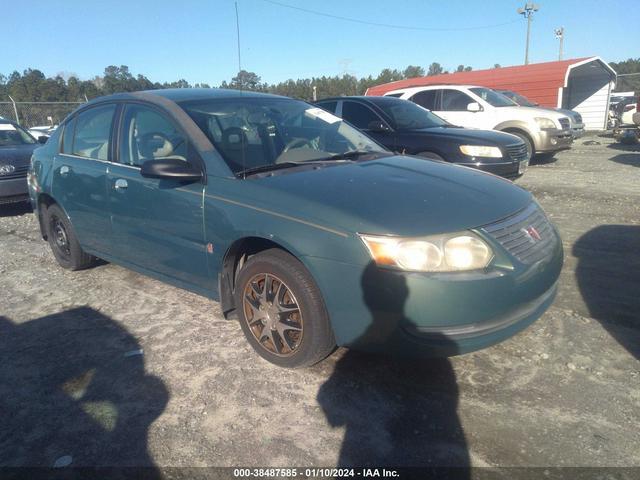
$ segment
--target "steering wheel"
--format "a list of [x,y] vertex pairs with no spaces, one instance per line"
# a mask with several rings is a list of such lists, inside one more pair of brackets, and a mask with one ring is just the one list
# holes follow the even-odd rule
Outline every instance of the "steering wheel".
[[285,146],[282,152],[286,152],[292,149],[300,148],[304,147],[313,148],[313,146],[310,140],[309,139],[301,138],[294,138],[294,139],[288,142]]

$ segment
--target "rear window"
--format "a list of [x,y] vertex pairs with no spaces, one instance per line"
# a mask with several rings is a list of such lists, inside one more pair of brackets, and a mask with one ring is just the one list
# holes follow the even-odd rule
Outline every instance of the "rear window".
[[115,104],[92,108],[81,113],[75,118],[75,125],[72,152],[74,155],[101,160],[108,160],[108,155],[112,121],[115,110]]

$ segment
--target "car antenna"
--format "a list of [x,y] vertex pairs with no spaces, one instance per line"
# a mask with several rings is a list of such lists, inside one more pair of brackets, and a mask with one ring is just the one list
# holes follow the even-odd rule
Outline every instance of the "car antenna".
[[[242,96],[243,88],[243,80],[240,75],[242,71],[241,62],[240,34],[239,22],[238,5],[236,0],[234,3],[235,7],[236,23],[237,45],[238,67],[238,75],[240,95]],[[242,150],[241,163],[242,167],[243,179],[246,179],[246,172],[245,163],[246,165],[245,154],[246,156],[244,141],[244,136],[241,136],[240,140],[242,143]]]

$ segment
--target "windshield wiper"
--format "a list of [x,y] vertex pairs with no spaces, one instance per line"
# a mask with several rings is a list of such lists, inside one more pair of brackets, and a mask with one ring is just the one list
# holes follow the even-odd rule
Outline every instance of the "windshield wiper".
[[304,164],[301,162],[297,162],[289,161],[287,162],[261,165],[256,167],[247,168],[236,173],[236,176],[241,177],[248,175],[276,170],[295,167]]
[[243,177],[249,175],[283,169],[291,168],[300,166],[321,164],[338,159],[328,158],[324,158],[320,159],[303,161],[289,161],[271,164],[267,164],[242,170],[235,174],[238,177]]
[[331,155],[320,160],[327,161],[339,160],[348,159],[354,159],[360,156],[371,154],[376,154],[387,153],[382,151],[358,150],[353,150],[338,154]]

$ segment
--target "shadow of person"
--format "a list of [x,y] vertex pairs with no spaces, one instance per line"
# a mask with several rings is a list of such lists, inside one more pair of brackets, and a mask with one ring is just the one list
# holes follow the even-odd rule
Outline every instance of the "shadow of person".
[[147,449],[147,431],[150,425],[163,411],[168,401],[168,393],[162,381],[145,373],[144,362],[139,345],[132,335],[109,318],[90,308],[82,307],[20,323],[14,323],[0,316],[0,406],[3,420],[0,426],[0,464],[4,467],[49,467],[69,464],[73,467],[144,467],[144,478],[158,477]]
[[[416,467],[435,466],[462,467],[455,478],[468,478],[466,469],[470,464],[464,433],[457,414],[458,390],[455,374],[448,358],[414,359],[392,358],[348,350],[337,362],[329,379],[320,387],[317,398],[331,426],[346,428],[338,462],[338,467]],[[401,324],[412,321],[402,314],[409,293],[404,276],[380,269],[371,263],[365,270],[361,280],[365,301],[372,315],[372,323],[355,345],[381,346],[396,337]],[[455,346],[442,335],[432,339],[453,353]]]
[[592,318],[598,320],[607,331],[631,354],[640,360],[640,226],[624,225],[603,225],[589,231],[578,239],[573,248],[573,255],[578,259],[575,273],[579,290]]

